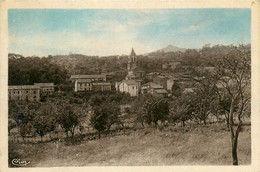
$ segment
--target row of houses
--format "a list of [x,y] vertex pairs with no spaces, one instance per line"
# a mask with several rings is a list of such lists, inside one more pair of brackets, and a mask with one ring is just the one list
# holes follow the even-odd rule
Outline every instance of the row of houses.
[[9,100],[21,100],[36,101],[40,101],[40,94],[43,93],[52,94],[54,91],[54,87],[55,87],[54,83],[34,83],[34,85],[24,85],[8,86],[8,96]]

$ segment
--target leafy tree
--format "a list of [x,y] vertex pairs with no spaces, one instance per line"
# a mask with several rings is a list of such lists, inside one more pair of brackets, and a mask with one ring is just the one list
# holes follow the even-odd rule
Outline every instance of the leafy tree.
[[62,101],[58,103],[59,111],[55,113],[57,113],[57,123],[60,124],[61,128],[63,128],[65,130],[67,138],[68,138],[68,133],[70,132],[73,138],[76,127],[79,125],[80,121],[80,114],[78,113],[76,113],[75,109],[74,109],[72,104],[70,104],[66,101]]
[[188,120],[192,119],[192,115],[194,108],[193,109],[192,104],[189,96],[182,95],[182,96],[177,99],[171,103],[170,114],[169,118],[170,122],[174,122],[172,123],[178,122],[182,122],[182,126],[185,126],[185,122]]
[[110,131],[110,127],[114,124],[120,124],[119,116],[120,114],[120,109],[118,104],[114,102],[103,102],[102,104],[96,105],[91,108],[93,108],[93,112],[91,116],[90,120],[92,127],[99,131],[98,132],[99,138],[102,131],[106,130]]
[[177,97],[181,96],[182,92],[183,91],[178,82],[174,82],[174,84],[173,84],[171,89],[172,91],[172,95],[175,95],[173,96]]
[[8,133],[10,136],[10,131],[17,126],[15,120],[11,119],[8,119]]
[[137,99],[134,101],[133,101],[131,109],[130,108],[131,113],[135,114],[135,121],[139,123],[141,123],[141,124],[143,128],[145,127],[144,124],[146,116],[145,111],[144,103],[147,97],[145,97],[141,95],[142,96],[137,97],[139,98]]
[[49,133],[55,130],[56,126],[55,109],[51,103],[42,103],[41,107],[39,108],[35,114],[34,119],[34,126],[36,133],[40,135],[42,142],[42,137],[48,133]]
[[169,105],[167,101],[162,99],[153,98],[151,97],[145,102],[144,106],[146,113],[146,122],[149,124],[154,123],[157,128],[158,122],[158,121],[165,122],[169,114]]

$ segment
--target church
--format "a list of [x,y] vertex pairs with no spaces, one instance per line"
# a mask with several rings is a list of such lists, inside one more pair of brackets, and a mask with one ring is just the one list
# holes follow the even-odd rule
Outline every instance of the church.
[[138,67],[138,58],[133,48],[132,48],[131,52],[128,58],[127,71],[127,75],[125,79],[125,80],[116,83],[115,86],[117,91],[128,93],[131,95],[129,96],[138,96],[140,92],[141,82],[142,77],[144,77],[145,73],[145,72]]
[[137,62],[138,64],[138,59],[136,54],[133,48],[132,49],[130,55],[128,58],[128,62],[127,67],[128,75],[127,73],[126,79],[142,79],[140,78],[144,77],[145,73],[144,71],[139,68],[141,67],[138,67]]

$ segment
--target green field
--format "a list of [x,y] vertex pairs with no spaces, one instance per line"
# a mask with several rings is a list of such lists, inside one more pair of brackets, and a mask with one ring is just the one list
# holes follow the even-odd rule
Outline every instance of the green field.
[[[210,124],[206,126],[187,126],[183,128],[179,126],[173,126],[165,128],[162,130],[151,128],[147,128],[134,131],[129,129],[125,134],[117,132],[112,136],[104,136],[103,134],[101,139],[89,140],[84,140],[75,144],[66,144],[63,139],[57,148],[54,142],[40,143],[19,143],[9,142],[9,162],[13,158],[19,158],[30,162],[29,166],[36,167],[71,166],[115,165],[130,165],[128,166],[150,165],[232,165],[231,148],[230,133],[226,129],[224,124]],[[250,126],[244,126],[240,134],[238,142],[238,159],[240,165],[250,165],[251,161],[251,131]]]

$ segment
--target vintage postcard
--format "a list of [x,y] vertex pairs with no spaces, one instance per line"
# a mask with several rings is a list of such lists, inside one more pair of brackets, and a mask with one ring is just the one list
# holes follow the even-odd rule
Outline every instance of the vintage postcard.
[[1,171],[32,170],[55,171],[60,170],[69,171],[80,170],[84,171],[117,170],[147,170],[216,171],[220,169],[232,171],[259,171],[259,122],[259,31],[260,1],[231,1],[230,3],[209,1],[192,1],[184,3],[177,1],[131,1],[127,2],[109,1],[85,1],[36,1],[32,2],[2,1],[1,6],[1,136]]

